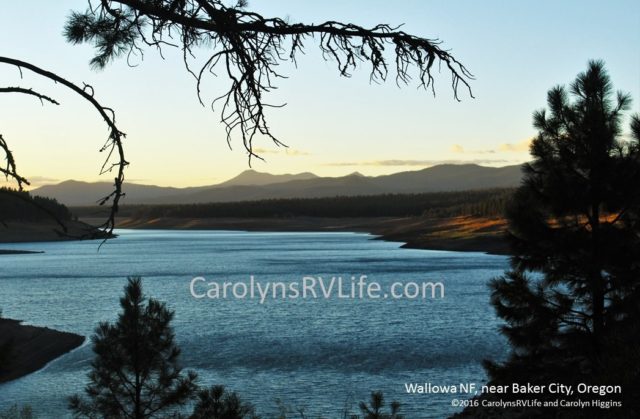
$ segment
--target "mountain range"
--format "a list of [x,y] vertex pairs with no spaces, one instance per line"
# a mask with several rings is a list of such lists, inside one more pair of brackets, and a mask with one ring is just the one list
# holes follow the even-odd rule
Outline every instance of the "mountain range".
[[[369,195],[389,193],[414,193],[471,190],[495,188],[515,187],[519,185],[522,177],[520,165],[500,167],[486,167],[473,164],[444,164],[414,171],[406,171],[393,174],[370,177],[356,172],[343,177],[320,177],[308,172],[296,174],[287,174],[277,175],[248,170],[229,180],[217,185],[181,188],[125,183],[123,189],[126,195],[123,199],[122,204],[185,204],[215,202],[226,202],[281,198],[304,198]],[[53,185],[46,185],[33,190],[32,194],[54,198],[69,206],[94,206],[98,200],[112,191],[112,185],[107,182],[85,182],[70,180]]]

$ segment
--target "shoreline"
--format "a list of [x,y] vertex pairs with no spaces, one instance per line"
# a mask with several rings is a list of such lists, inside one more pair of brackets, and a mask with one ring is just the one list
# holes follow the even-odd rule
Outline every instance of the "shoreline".
[[[423,217],[368,217],[346,218],[304,217],[259,218],[173,218],[143,219],[123,218],[117,219],[117,228],[138,229],[231,230],[275,232],[347,232],[366,233],[374,235],[373,240],[382,240],[403,243],[401,247],[415,249],[478,252],[499,255],[509,255],[505,234],[507,226],[505,219],[485,217],[460,216],[445,218]],[[44,327],[24,325],[18,320],[0,318],[0,349],[4,343],[11,342],[12,348],[9,368],[0,369],[0,384],[20,378],[44,368],[49,363],[82,345],[85,341],[85,337],[72,333],[58,331]],[[25,254],[42,252],[23,250],[0,250],[0,254]],[[71,239],[67,237],[56,237],[46,234],[41,241],[58,241]],[[101,219],[84,219],[79,225],[95,224],[104,221]],[[35,237],[26,233],[16,242],[26,242]],[[41,233],[43,225],[36,225],[30,231]]]
[[19,320],[0,318],[0,346],[9,342],[11,349],[8,367],[0,370],[0,384],[20,378],[44,368],[47,364],[82,345],[86,337],[68,332],[63,332],[44,327],[25,325]]
[[[186,218],[168,217],[152,219],[127,217],[116,218],[116,228],[127,229],[234,230],[246,231],[283,232],[348,232],[367,233],[377,236],[373,239],[404,243],[401,247],[414,249],[477,252],[500,255],[509,255],[509,248],[506,240],[507,222],[503,218],[471,216],[443,217],[346,217],[338,218],[306,217],[234,218]],[[43,223],[12,223],[9,228],[0,228],[0,246],[4,243],[29,243],[83,240],[79,235],[63,235],[56,231],[54,225]],[[86,217],[81,220],[70,223],[70,232],[80,232],[85,234],[89,231],[96,231],[92,225],[100,225],[105,219],[98,217]],[[45,252],[30,250],[0,250],[0,255],[35,254]]]
[[[381,240],[405,243],[400,247],[417,249],[477,252],[499,255],[509,255],[509,250],[506,238],[507,222],[501,218],[466,216],[444,218],[426,217],[369,217],[347,218],[304,217],[276,218],[167,218],[149,219],[121,218],[116,220],[117,228],[136,229],[230,230],[280,232],[284,231],[309,232],[360,232],[375,235],[375,240]],[[90,223],[99,219],[84,219],[83,221]]]
[[0,249],[0,255],[6,255],[27,254],[40,254],[45,252],[43,251],[39,251],[19,250],[12,250]]
[[46,252],[39,250],[13,249],[2,248],[2,244],[7,244],[28,243],[33,244],[38,243],[96,239],[103,239],[105,234],[94,227],[81,221],[72,220],[74,221],[66,221],[67,232],[63,232],[58,224],[49,221],[45,222],[31,222],[9,221],[0,226],[0,255],[42,254]]

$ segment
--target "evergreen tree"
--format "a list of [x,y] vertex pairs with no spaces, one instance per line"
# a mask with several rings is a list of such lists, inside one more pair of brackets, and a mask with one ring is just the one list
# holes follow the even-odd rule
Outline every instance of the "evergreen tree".
[[[492,302],[498,314],[506,323],[502,330],[512,346],[511,354],[504,363],[485,362],[492,383],[528,382],[546,384],[550,382],[623,385],[623,409],[600,410],[595,417],[633,417],[640,412],[633,390],[639,388],[640,360],[637,349],[640,345],[640,222],[640,121],[637,115],[632,118],[630,140],[625,140],[622,131],[622,118],[631,101],[629,94],[615,93],[602,61],[591,61],[586,72],[579,74],[568,90],[564,87],[555,87],[548,92],[548,110],[534,113],[534,126],[540,131],[530,147],[533,161],[525,166],[523,182],[507,211],[512,249],[511,271],[492,282]],[[559,417],[571,417],[567,410],[558,412]],[[549,417],[548,409],[539,416]]]
[[130,278],[120,301],[122,310],[114,324],[103,322],[96,329],[92,338],[95,357],[89,377],[90,382],[85,389],[88,400],[74,395],[70,400],[70,408],[76,417],[126,418],[139,419],[157,417],[187,402],[194,395],[196,374],[191,371],[184,376],[178,362],[180,351],[174,342],[174,334],[170,324],[174,314],[165,304],[151,298],[145,301],[140,278]]
[[385,403],[384,401],[383,392],[371,392],[371,398],[368,405],[364,402],[360,402],[359,407],[363,415],[363,419],[403,419],[404,416],[399,413],[400,407],[400,403],[396,401],[391,402],[389,413],[384,412]]
[[190,419],[256,419],[258,418],[252,405],[242,401],[240,397],[234,392],[229,393],[223,386],[213,386],[209,389],[200,390],[198,394],[198,400]]

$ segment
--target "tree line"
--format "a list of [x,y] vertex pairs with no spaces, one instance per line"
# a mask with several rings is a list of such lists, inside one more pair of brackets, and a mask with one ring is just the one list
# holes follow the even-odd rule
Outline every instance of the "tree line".
[[72,219],[72,213],[66,206],[60,203],[55,199],[32,195],[26,191],[20,191],[4,187],[0,189],[0,222],[13,221],[23,221],[34,222],[47,221],[53,219],[60,221],[68,221]]
[[[388,194],[361,196],[341,196],[318,198],[295,198],[215,203],[156,205],[130,205],[121,207],[120,215],[139,219],[156,218],[211,218],[218,217],[251,218],[326,217],[407,217],[412,216],[449,217],[470,215],[475,216],[500,217],[513,194],[514,189],[491,189],[473,191],[424,193],[416,194]],[[73,209],[77,215],[88,215],[96,210],[88,208]]]

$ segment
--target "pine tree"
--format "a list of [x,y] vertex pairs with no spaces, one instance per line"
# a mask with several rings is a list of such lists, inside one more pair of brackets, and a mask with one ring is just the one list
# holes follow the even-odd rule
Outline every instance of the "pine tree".
[[228,392],[222,385],[213,386],[209,389],[203,389],[198,392],[198,401],[189,419],[257,419],[259,418],[255,413],[254,407],[250,404],[245,402],[234,392]]
[[381,392],[371,392],[371,398],[368,405],[364,402],[360,402],[359,407],[363,415],[363,419],[402,419],[405,417],[399,413],[400,409],[400,403],[396,401],[392,401],[390,405],[389,413],[385,413],[384,409],[385,405],[383,393]]
[[88,400],[77,395],[72,397],[69,404],[75,417],[129,418],[138,419],[157,417],[171,409],[181,406],[191,398],[196,390],[195,373],[191,372],[184,375],[178,361],[180,350],[174,342],[174,335],[171,325],[174,313],[163,303],[151,298],[145,301],[140,278],[129,278],[120,302],[122,310],[114,324],[103,322],[96,329],[92,339],[95,356],[89,376],[89,383],[85,389]]
[[632,118],[630,141],[623,138],[622,119],[632,100],[628,94],[615,93],[602,61],[591,61],[586,72],[579,74],[568,91],[565,87],[555,87],[548,92],[548,111],[542,110],[534,113],[534,125],[540,132],[531,145],[532,162],[525,165],[523,182],[507,211],[512,249],[511,271],[492,282],[492,302],[498,314],[506,323],[502,330],[512,346],[511,354],[504,363],[485,362],[492,383],[528,382],[546,384],[550,382],[623,385],[623,409],[614,409],[609,413],[617,417],[632,417],[640,411],[632,395],[640,376],[640,359],[637,349],[640,345],[640,164],[640,120],[637,115]]

